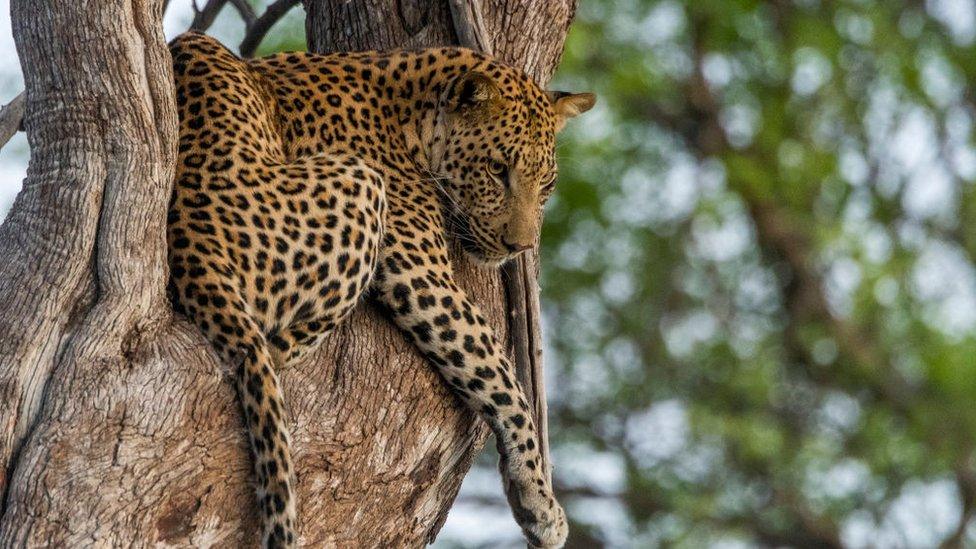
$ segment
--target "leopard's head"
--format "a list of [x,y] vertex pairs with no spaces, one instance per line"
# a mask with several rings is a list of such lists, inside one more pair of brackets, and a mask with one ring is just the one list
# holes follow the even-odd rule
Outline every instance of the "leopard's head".
[[434,154],[453,228],[468,255],[483,264],[496,265],[536,245],[541,227],[543,206],[553,191],[556,183],[555,135],[569,119],[589,110],[596,101],[592,93],[547,92],[541,89],[525,74],[501,64],[491,64],[456,77],[444,92],[440,102]]

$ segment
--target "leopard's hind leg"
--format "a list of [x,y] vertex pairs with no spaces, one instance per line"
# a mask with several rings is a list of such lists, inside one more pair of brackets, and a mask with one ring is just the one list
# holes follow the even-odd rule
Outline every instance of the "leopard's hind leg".
[[[385,184],[379,172],[360,159],[347,153],[334,152],[316,155],[269,168],[269,179],[275,182],[277,193],[273,195],[285,213],[274,229],[265,231],[265,237],[274,247],[268,250],[269,261],[252,261],[252,274],[245,283],[245,300],[256,305],[276,364],[281,368],[300,360],[314,345],[347,317],[370,286],[378,259],[380,242],[383,236],[386,210]],[[261,234],[255,233],[253,240],[260,243]],[[259,279],[266,283],[260,287],[256,284]]]

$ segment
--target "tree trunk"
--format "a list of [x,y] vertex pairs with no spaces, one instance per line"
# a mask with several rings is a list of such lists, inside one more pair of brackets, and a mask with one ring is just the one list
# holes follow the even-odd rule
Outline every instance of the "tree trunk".
[[[245,438],[227,366],[219,363],[208,343],[186,320],[173,314],[166,299],[165,214],[173,172],[176,125],[170,63],[161,32],[161,0],[79,2],[13,0],[14,33],[27,84],[25,125],[33,154],[24,187],[0,231],[0,531],[0,546],[211,546],[241,546],[257,539],[257,522]],[[363,306],[306,360],[282,374],[297,462],[301,542],[308,546],[417,546],[433,538],[488,431],[446,391],[441,381],[396,330],[369,306]],[[449,6],[438,2],[331,2],[307,0],[310,49],[321,51],[456,44]],[[574,4],[572,0],[526,3],[514,0],[487,2],[483,17],[495,54],[523,67],[541,82],[547,81],[556,64]],[[471,268],[457,257],[462,285],[480,302],[503,338],[506,334],[505,298],[499,273]]]

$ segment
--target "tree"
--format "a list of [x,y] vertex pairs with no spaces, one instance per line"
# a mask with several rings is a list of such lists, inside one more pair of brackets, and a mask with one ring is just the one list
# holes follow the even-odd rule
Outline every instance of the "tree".
[[[256,518],[241,422],[225,366],[191,325],[172,313],[166,297],[165,213],[173,171],[175,128],[170,63],[161,32],[162,1],[64,3],[47,0],[16,0],[12,7],[15,37],[27,84],[24,123],[33,152],[28,177],[0,233],[0,396],[0,488],[3,492],[0,545],[156,544],[235,545],[256,537]],[[431,369],[376,312],[364,306],[307,360],[282,374],[296,452],[302,540],[310,546],[363,544],[416,545],[433,538],[445,518],[463,476],[486,438],[486,429],[460,409]],[[455,18],[461,31],[483,25],[482,43],[544,83],[552,75],[574,7],[573,1],[491,2],[477,19],[476,3],[443,4],[424,2],[347,3],[307,0],[308,37],[314,51],[455,44]],[[506,299],[500,274],[474,269],[459,259],[462,285],[483,304],[494,326],[506,327],[506,308],[525,311],[515,319],[526,361],[538,360],[532,335],[532,263],[509,272],[522,288]]]

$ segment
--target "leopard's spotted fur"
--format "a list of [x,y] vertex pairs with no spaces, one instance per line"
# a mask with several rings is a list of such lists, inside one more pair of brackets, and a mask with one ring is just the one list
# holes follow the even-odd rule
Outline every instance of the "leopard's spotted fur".
[[292,53],[244,61],[204,34],[186,33],[171,42],[180,122],[179,161],[168,229],[172,289],[177,308],[194,320],[226,360],[238,366],[236,378],[253,454],[266,547],[285,547],[297,545],[294,481],[287,424],[276,371],[296,358],[341,321],[369,288],[460,397],[490,424],[499,442],[505,488],[516,518],[532,544],[549,547],[562,545],[567,531],[565,515],[553,496],[548,472],[540,466],[538,440],[527,403],[501,347],[481,314],[454,282],[444,234],[453,228],[472,257],[494,265],[535,244],[543,205],[555,179],[554,134],[566,119],[591,107],[593,96],[545,93],[521,72],[490,58],[458,48],[324,55]]

